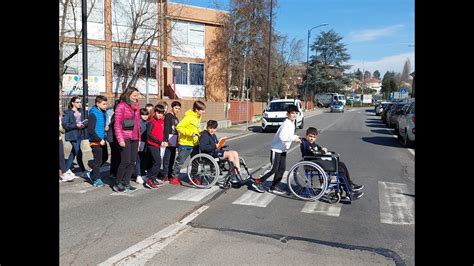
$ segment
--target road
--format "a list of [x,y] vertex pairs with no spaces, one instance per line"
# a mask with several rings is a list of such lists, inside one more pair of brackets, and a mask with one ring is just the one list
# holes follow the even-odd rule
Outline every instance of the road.
[[[277,196],[269,193],[259,194],[246,188],[223,190],[216,188],[208,190],[200,190],[187,186],[164,185],[157,190],[140,189],[130,194],[115,193],[109,188],[94,188],[81,181],[60,184],[60,263],[74,265],[95,264],[110,265],[114,263],[126,265],[197,264],[306,264],[329,265],[343,264],[360,265],[414,265],[414,150],[404,148],[373,112],[373,108],[355,108],[342,113],[323,113],[305,119],[305,129],[296,131],[297,135],[304,136],[304,130],[310,125],[322,130],[318,139],[319,144],[339,153],[348,167],[354,182],[365,185],[363,198],[348,204],[341,203],[330,205],[323,202],[306,202],[286,196]],[[270,144],[274,133],[251,133],[228,141],[229,149],[236,149],[245,159],[252,172],[258,175],[269,165]],[[301,158],[299,148],[294,143],[287,157],[287,169]]]

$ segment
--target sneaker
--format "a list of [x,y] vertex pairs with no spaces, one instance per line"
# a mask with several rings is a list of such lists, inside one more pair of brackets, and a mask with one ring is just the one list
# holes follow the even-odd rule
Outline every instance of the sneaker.
[[81,176],[90,180],[91,182],[92,184],[93,182],[93,181],[91,177],[91,172],[93,171],[86,171],[88,170],[84,171],[81,173]]
[[351,197],[351,200],[356,200],[360,198],[365,194],[360,192],[359,192],[356,192],[352,193],[350,197]]
[[145,186],[151,189],[158,189],[158,187],[153,181],[151,178],[148,178],[146,181]]
[[75,176],[73,176],[67,175],[66,173],[64,174],[61,176],[60,175],[60,180],[63,182],[67,182],[71,181],[75,179]]
[[178,177],[171,177],[173,178],[169,178],[169,183],[175,185],[181,185],[181,182]]
[[270,189],[268,191],[271,193],[279,195],[284,195],[288,194],[287,192],[282,190],[277,187],[270,187]]
[[158,179],[152,181],[158,186],[166,184],[162,181],[163,180]]
[[364,185],[362,185],[352,184],[351,189],[353,191],[359,191],[363,189],[364,187]]
[[126,186],[124,190],[126,193],[130,193],[135,191],[136,189],[137,191],[137,188],[130,185]]
[[192,178],[193,183],[197,185],[202,185],[202,183],[200,179],[196,178]]
[[101,180],[103,179],[99,178],[95,180],[93,184],[94,187],[101,187],[105,186],[105,183]]
[[169,180],[168,176],[164,176],[162,180],[164,183],[169,183]]
[[116,192],[123,192],[125,191],[125,187],[120,183],[119,184],[115,184],[113,187],[113,190]]
[[265,191],[265,190],[261,182],[260,183],[260,179],[254,179],[252,183],[252,188],[253,186],[254,190],[260,193],[264,193]]
[[75,175],[70,169],[65,172],[70,175]]
[[142,176],[138,175],[136,179],[136,182],[140,184],[144,184],[144,179],[143,181]]

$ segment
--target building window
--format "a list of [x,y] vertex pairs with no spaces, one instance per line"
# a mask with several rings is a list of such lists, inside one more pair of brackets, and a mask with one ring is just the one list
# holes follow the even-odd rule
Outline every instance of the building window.
[[172,34],[174,39],[178,45],[191,45],[204,47],[204,25],[190,22],[176,21],[173,25],[173,29]]
[[[87,20],[88,22],[101,23],[101,25],[104,21],[104,0],[87,0],[87,7],[89,15]],[[80,22],[82,21],[82,2],[79,0],[73,0],[69,2],[67,12],[67,19]],[[60,7],[60,16],[62,16],[63,11]]]
[[173,76],[176,76],[176,84],[187,85],[204,85],[204,64],[195,63],[191,63],[173,62],[173,66],[178,66],[181,68],[173,68]]
[[[105,47],[88,46],[88,76],[105,76]],[[82,75],[82,45],[80,45],[78,53],[66,63],[66,74]],[[71,54],[74,50],[75,46],[70,44],[65,44],[63,53],[65,57]]]

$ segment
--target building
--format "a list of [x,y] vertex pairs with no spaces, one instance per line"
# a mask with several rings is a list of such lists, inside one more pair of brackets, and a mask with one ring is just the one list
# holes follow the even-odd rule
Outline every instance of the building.
[[382,84],[381,80],[378,79],[374,77],[367,78],[369,79],[364,80],[365,86],[365,88],[369,89],[376,90],[376,94],[380,94],[380,92]]
[[[213,43],[219,35],[218,31],[222,26],[221,20],[228,12],[176,3],[165,0],[96,0],[88,18],[88,77],[89,95],[101,94],[110,97],[116,97],[121,93],[123,81],[130,82],[144,94],[148,91],[150,98],[167,99],[198,99],[214,101],[225,101],[227,94],[227,76],[222,55],[217,52]],[[64,57],[72,53],[75,47],[75,41],[82,38],[77,34],[81,30],[80,12],[80,0],[66,0],[76,3],[75,13],[69,4],[66,17],[62,20],[64,1],[60,1],[60,40],[64,39],[63,52]],[[63,79],[63,91],[65,95],[82,94],[82,47],[80,44],[78,53],[66,63],[66,69]],[[149,75],[147,79],[147,60],[149,60]],[[142,18],[138,23],[131,18]],[[74,13],[80,17],[74,20]],[[145,51],[149,46],[149,54]],[[74,31],[74,25],[78,30]]]

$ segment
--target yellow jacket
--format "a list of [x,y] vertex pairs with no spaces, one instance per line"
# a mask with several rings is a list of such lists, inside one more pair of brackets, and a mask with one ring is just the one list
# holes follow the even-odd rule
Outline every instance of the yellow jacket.
[[197,113],[192,110],[187,110],[184,117],[178,124],[175,129],[178,131],[179,135],[178,141],[179,145],[192,146],[197,146],[199,143],[199,137],[197,136],[192,137],[193,132],[194,133],[199,135],[201,131],[200,126],[201,120],[201,116]]

